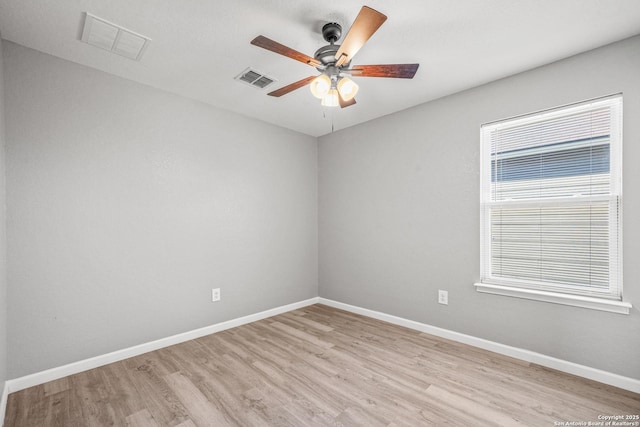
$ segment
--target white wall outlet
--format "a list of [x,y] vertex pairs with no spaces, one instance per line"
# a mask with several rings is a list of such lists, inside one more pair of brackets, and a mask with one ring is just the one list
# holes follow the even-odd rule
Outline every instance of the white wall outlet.
[[220,301],[221,297],[220,288],[214,288],[216,289],[212,289],[212,302],[215,302]]
[[448,291],[443,290],[439,290],[438,293],[438,303],[446,305],[448,305]]

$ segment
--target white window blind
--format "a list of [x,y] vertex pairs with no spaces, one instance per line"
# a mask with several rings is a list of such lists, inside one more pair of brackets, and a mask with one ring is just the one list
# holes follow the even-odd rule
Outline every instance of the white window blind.
[[485,125],[481,129],[482,154],[481,187],[481,283],[619,300],[622,296],[621,257],[621,190],[622,96],[614,96]]

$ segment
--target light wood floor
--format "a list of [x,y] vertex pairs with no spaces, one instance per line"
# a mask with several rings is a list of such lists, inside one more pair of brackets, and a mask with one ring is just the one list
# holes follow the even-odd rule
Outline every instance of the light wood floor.
[[560,421],[596,422],[599,415],[640,415],[640,395],[401,327],[320,305],[315,305],[146,354],[14,393],[9,396],[5,421],[5,427],[24,426],[181,426],[420,426],[424,425],[499,426],[521,425],[551,426]]

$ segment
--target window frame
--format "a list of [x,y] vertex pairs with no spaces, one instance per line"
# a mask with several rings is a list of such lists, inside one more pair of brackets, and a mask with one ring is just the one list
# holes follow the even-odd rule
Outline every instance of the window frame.
[[[611,95],[484,124],[480,128],[481,153],[480,158],[480,265],[480,282],[475,284],[476,290],[480,292],[535,300],[627,314],[632,306],[622,299],[622,94]],[[599,295],[591,290],[580,292],[580,285],[571,290],[566,284],[556,286],[552,284],[546,287],[532,281],[523,281],[492,276],[491,231],[491,208],[525,205],[544,207],[557,203],[566,207],[572,203],[581,201],[592,202],[605,200],[609,202],[610,210],[608,228],[611,235],[608,248],[609,258],[614,257],[609,265],[610,275],[608,283],[608,291]],[[610,190],[608,195],[561,197],[547,199],[491,201],[492,164],[490,131],[500,128],[511,128],[524,124],[547,121],[559,117],[567,117],[580,111],[592,110],[607,105],[617,116],[611,120],[609,144],[609,157]]]

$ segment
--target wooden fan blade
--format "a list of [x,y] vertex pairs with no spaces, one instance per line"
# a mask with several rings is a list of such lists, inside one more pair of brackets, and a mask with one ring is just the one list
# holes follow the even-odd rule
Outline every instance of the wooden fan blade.
[[356,104],[356,102],[355,98],[352,98],[352,99],[348,101],[344,100],[342,96],[339,94],[338,93],[339,100],[339,104],[341,108],[345,108],[352,105]]
[[251,41],[251,44],[282,55],[315,67],[321,64],[315,59],[304,54],[261,35],[259,35]]
[[378,29],[386,20],[387,16],[367,6],[363,6],[350,29],[349,30],[336,54],[336,66],[340,66],[350,61],[365,43]]
[[406,78],[410,79],[413,78],[417,71],[419,64],[385,64],[383,65],[358,65],[354,66],[349,70],[353,76],[360,77],[377,77],[400,78]]
[[296,82],[290,84],[267,94],[270,96],[279,97],[309,84],[313,80],[318,76],[310,76]]

